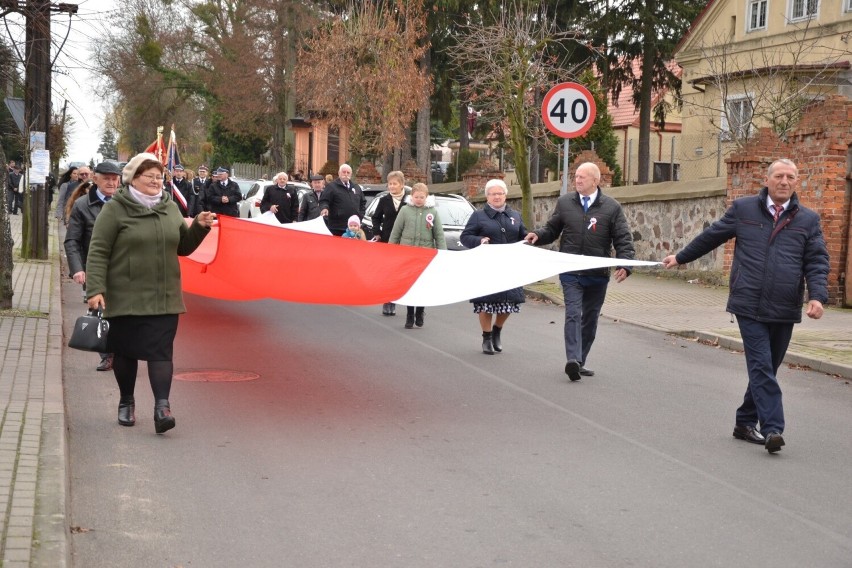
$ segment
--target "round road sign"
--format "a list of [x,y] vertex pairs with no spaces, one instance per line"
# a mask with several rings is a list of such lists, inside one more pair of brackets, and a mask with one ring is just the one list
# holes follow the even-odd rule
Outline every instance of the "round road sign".
[[580,84],[567,82],[559,84],[551,88],[546,95],[542,104],[542,117],[547,128],[554,134],[563,138],[572,138],[581,136],[589,130],[594,122],[596,114],[596,106],[593,96],[587,88]]

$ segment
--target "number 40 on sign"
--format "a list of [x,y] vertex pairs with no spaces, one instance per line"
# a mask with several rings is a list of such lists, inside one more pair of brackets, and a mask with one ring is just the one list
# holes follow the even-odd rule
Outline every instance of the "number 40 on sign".
[[546,95],[542,104],[542,117],[545,124],[550,131],[557,136],[567,139],[581,136],[587,132],[593,124],[596,114],[596,107],[593,96],[586,87],[580,84],[567,82],[559,84],[551,88]]

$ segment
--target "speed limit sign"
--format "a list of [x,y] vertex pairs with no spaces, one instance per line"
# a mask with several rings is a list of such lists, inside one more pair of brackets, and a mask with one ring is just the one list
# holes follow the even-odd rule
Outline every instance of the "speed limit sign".
[[542,103],[542,117],[547,128],[555,135],[565,139],[583,136],[593,125],[596,114],[596,107],[593,96],[585,86],[575,83],[567,82],[558,84],[549,90]]

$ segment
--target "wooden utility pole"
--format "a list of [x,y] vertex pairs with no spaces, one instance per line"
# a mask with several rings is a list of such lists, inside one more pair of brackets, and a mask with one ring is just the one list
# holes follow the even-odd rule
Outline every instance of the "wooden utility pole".
[[[50,15],[50,0],[28,0],[25,11],[27,21],[26,32],[25,81],[25,124],[27,128],[27,159],[32,155],[30,132],[44,132],[45,149],[50,149],[49,133],[51,109]],[[24,217],[22,221],[23,239],[21,245],[21,257],[27,259],[39,259],[44,260],[48,258],[48,222],[46,186],[44,180],[31,180],[29,166],[25,175],[30,182],[25,192]]]

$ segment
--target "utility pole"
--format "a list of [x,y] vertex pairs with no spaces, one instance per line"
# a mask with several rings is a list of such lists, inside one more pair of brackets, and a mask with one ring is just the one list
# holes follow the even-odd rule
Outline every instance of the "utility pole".
[[[27,158],[32,156],[32,132],[44,133],[44,149],[50,150],[51,94],[52,74],[50,52],[51,45],[50,22],[51,11],[76,13],[78,6],[67,4],[51,5],[50,0],[28,0],[23,11],[26,18],[25,80],[25,125],[28,130],[25,134],[28,143]],[[47,188],[44,178],[28,184],[25,195],[21,250],[22,258],[44,260],[48,258],[48,219]],[[29,181],[30,167],[25,171]]]
[[[29,130],[28,134],[27,156],[32,156],[32,132],[44,132],[44,149],[50,149],[49,131],[50,127],[51,101],[50,95],[51,83],[50,60],[50,0],[28,0],[25,13],[27,18],[26,35],[25,88],[25,124]],[[30,182],[25,194],[24,215],[22,222],[23,235],[21,254],[23,258],[44,260],[48,258],[48,232],[46,188],[44,180],[33,180],[29,178],[31,168],[27,167],[26,177]]]

